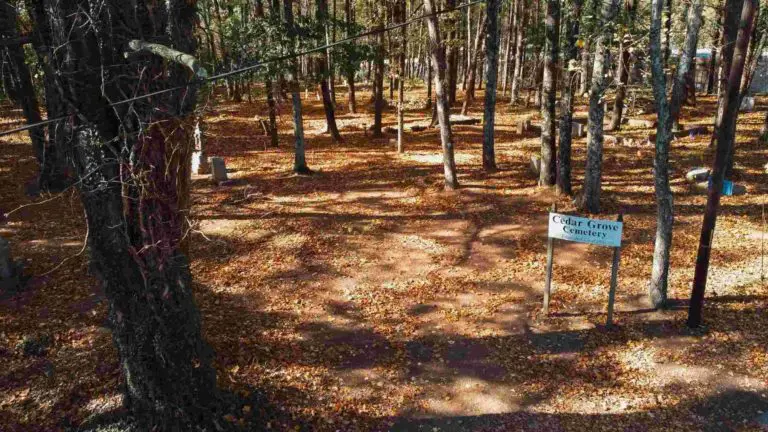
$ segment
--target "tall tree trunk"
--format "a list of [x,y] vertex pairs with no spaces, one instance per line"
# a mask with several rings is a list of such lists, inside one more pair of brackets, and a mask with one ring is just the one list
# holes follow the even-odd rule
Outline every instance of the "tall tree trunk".
[[[136,430],[213,430],[220,416],[212,351],[202,338],[199,313],[193,299],[188,259],[180,249],[185,234],[183,221],[187,207],[191,135],[178,118],[189,116],[196,103],[195,87],[154,96],[151,103],[142,102],[130,105],[110,106],[109,102],[125,94],[151,92],[186,84],[190,74],[180,66],[145,55],[124,57],[125,42],[140,37],[170,42],[175,50],[194,54],[196,2],[171,0],[149,13],[126,2],[109,2],[94,10],[86,0],[65,2],[41,1],[44,14],[39,15],[53,31],[45,62],[56,72],[56,86],[66,101],[74,140],[68,142],[79,180],[77,184],[87,219],[90,267],[101,281],[109,306],[109,321],[123,373],[126,406],[137,423]],[[90,11],[85,23],[83,11]]]
[[591,75],[591,64],[593,59],[590,52],[591,44],[585,40],[584,44],[581,50],[581,61],[580,76],[579,95],[586,95],[590,81]]
[[606,68],[608,61],[610,42],[612,38],[617,6],[617,0],[608,0],[603,3],[601,15],[600,31],[597,36],[590,99],[588,122],[588,131],[589,135],[584,183],[581,206],[591,213],[599,213],[600,209],[601,175],[602,177],[603,135],[604,105],[602,100],[606,87]]
[[706,93],[708,95],[712,94],[715,89],[715,84],[717,72],[718,45],[721,39],[720,35],[721,33],[721,27],[723,24],[723,3],[719,1],[717,6],[715,9],[716,18],[712,30],[712,41],[711,56],[709,61],[708,74]]
[[657,207],[657,225],[651,278],[649,285],[649,297],[654,308],[663,307],[667,299],[667,291],[669,271],[669,259],[672,242],[673,214],[673,197],[669,184],[669,175],[668,156],[671,137],[671,119],[668,101],[666,95],[666,76],[661,43],[661,28],[663,8],[663,0],[653,0],[650,36],[650,49],[653,92],[657,115],[657,129],[655,145],[654,172],[654,178]]
[[[4,46],[0,46],[0,56],[4,50],[9,62],[10,76],[2,77],[11,83],[8,89],[10,98],[21,107],[26,121],[29,125],[39,123],[42,119],[39,106],[35,94],[30,73],[25,62],[23,44],[15,42],[19,37],[16,7],[12,4],[3,0],[0,4],[0,41],[13,41]],[[45,158],[45,133],[42,125],[28,130],[34,154],[42,168]]]
[[624,102],[626,91],[626,87],[629,81],[630,55],[629,46],[631,42],[631,32],[634,26],[634,22],[637,8],[634,0],[625,0],[625,6],[628,22],[628,28],[621,41],[619,50],[620,54],[617,69],[618,83],[615,95],[611,122],[609,126],[609,130],[620,130],[624,108]]
[[520,0],[517,2],[518,6],[516,13],[519,17],[516,29],[515,43],[515,66],[513,70],[513,76],[511,85],[510,104],[516,104],[518,99],[522,78],[523,66],[525,54],[524,37],[524,29],[526,22],[526,15],[524,12],[525,0]]
[[680,130],[680,124],[679,120],[682,104],[685,98],[686,92],[687,77],[695,60],[696,50],[699,30],[702,22],[702,11],[703,5],[701,0],[691,0],[688,10],[686,21],[687,25],[685,40],[683,45],[683,49],[678,62],[678,66],[673,84],[669,107],[673,130]]
[[481,46],[482,36],[485,36],[488,17],[484,14],[481,13],[478,18],[478,29],[474,43],[472,58],[470,66],[468,69],[468,83],[465,94],[465,99],[462,107],[461,114],[466,115],[470,104],[474,100],[476,75],[476,66],[481,53]]
[[[459,71],[458,68],[459,52],[459,48],[456,42],[458,38],[458,31],[457,33],[458,21],[450,15],[446,20],[448,28],[448,34],[447,41],[450,42],[446,48],[447,62],[447,86],[449,107],[454,105],[456,102],[457,87]],[[454,9],[456,6],[456,0],[446,0],[446,9]]]
[[[400,44],[398,76],[398,111],[397,115],[398,123],[398,128],[397,147],[398,153],[404,153],[404,83],[406,76],[406,60],[407,26],[402,26],[400,34]],[[406,19],[406,0],[400,0],[399,4],[399,12],[398,17],[403,24]]]
[[[311,172],[306,163],[302,105],[298,77],[298,60],[295,58],[289,61],[287,82],[291,90],[294,126],[295,144],[294,166],[293,171],[298,174],[310,174]],[[293,7],[293,0],[283,0],[283,19],[290,46],[289,53],[293,54],[295,51],[296,30],[294,24]]]
[[[355,114],[356,112],[355,78],[355,73],[351,69],[347,71],[346,77],[348,88],[348,102],[349,112]],[[346,37],[350,37],[349,28],[353,22],[353,18],[351,4],[351,0],[345,0],[345,17],[347,28],[345,35]]]
[[555,184],[557,172],[556,161],[556,138],[555,105],[557,89],[557,72],[560,19],[559,0],[547,0],[545,27],[545,35],[546,43],[543,70],[542,89],[542,98],[541,159],[539,182],[539,186],[551,186]]
[[[378,34],[377,39],[378,39],[376,48],[375,57],[373,90],[374,92],[374,121],[372,133],[374,137],[379,137],[383,136],[382,131],[382,118],[384,106],[384,58],[385,54],[384,49],[384,32]],[[378,11],[377,25],[376,29],[380,30],[384,28],[384,19],[382,11]]]
[[499,29],[498,23],[499,19],[500,0],[487,0],[486,5],[487,37],[486,40],[486,56],[488,63],[486,79],[487,83],[485,98],[483,129],[483,166],[486,172],[492,172],[496,171],[494,135],[496,98],[498,75]]
[[673,11],[672,6],[672,0],[666,0],[665,7],[666,5],[666,12],[664,25],[665,27],[665,36],[663,42],[664,64],[667,68],[669,64],[669,60],[671,53],[671,42],[672,20],[672,15]]
[[512,61],[511,55],[512,53],[511,49],[514,44],[514,37],[517,18],[518,2],[521,0],[513,0],[510,7],[506,29],[507,27],[507,34],[504,52],[504,59],[502,77],[502,89],[501,96],[504,97],[507,91],[509,75],[509,67]]
[[723,40],[722,44],[718,85],[718,107],[714,122],[713,132],[711,139],[710,146],[714,146],[719,136],[718,132],[723,122],[723,118],[726,104],[725,93],[725,89],[727,86],[733,58],[734,50],[741,12],[744,0],[725,0],[725,11],[723,31]]
[[[333,141],[338,143],[343,141],[336,123],[334,104],[330,89],[329,82],[330,73],[328,69],[328,58],[330,55],[327,50],[317,57],[317,68],[318,80],[320,84],[326,121],[328,130],[331,134]],[[328,7],[327,0],[316,0],[316,21],[327,28],[328,16]]]
[[576,44],[579,33],[579,25],[581,16],[582,0],[571,0],[571,10],[566,16],[566,33],[564,62],[567,72],[561,100],[561,111],[557,168],[557,189],[559,193],[572,195],[571,172],[571,155],[573,108],[573,100],[577,70],[575,65],[578,53]]
[[[712,170],[712,183],[708,191],[708,195],[698,248],[687,326],[694,328],[701,324],[703,304],[712,245],[712,240],[716,223],[726,166],[726,158],[731,147],[734,143],[735,131],[739,108],[739,92],[750,36],[750,30],[757,10],[759,6],[757,0],[744,0],[741,10],[741,16],[727,86],[724,93],[725,105],[723,121],[718,131],[717,147]],[[727,14],[732,13],[728,9]]]
[[[265,87],[268,109],[269,125],[270,143],[272,147],[278,147],[279,140],[276,117],[277,119],[277,112],[275,98],[275,90],[271,77],[265,77]],[[261,0],[258,0],[255,5],[255,18],[265,19],[263,3]],[[273,7],[270,11],[275,21],[278,21],[280,17],[280,10]]]
[[438,19],[434,14],[436,10],[433,5],[433,0],[424,0],[424,6],[427,22],[431,45],[431,56],[433,68],[436,72],[435,86],[437,115],[440,127],[440,132],[443,154],[445,188],[450,191],[459,187],[457,178],[451,127],[449,120],[450,108],[446,91],[446,67],[445,52],[442,48]]
[[[760,59],[765,48],[766,40],[766,34],[764,29],[758,30],[757,21],[763,19],[759,16],[760,10],[758,7],[753,17],[744,69],[741,80],[739,94],[737,104],[740,107],[744,97],[748,94],[752,83],[752,79],[757,68]],[[729,148],[725,163],[725,179],[731,179],[733,175],[734,161],[734,157],[736,146],[735,140]]]

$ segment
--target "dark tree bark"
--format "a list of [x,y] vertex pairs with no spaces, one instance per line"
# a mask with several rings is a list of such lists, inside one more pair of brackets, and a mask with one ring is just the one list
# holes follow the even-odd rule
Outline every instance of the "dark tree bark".
[[[407,26],[403,26],[400,30],[400,43],[398,71],[398,110],[397,114],[398,124],[397,150],[399,154],[404,152],[404,82],[406,75],[406,70]],[[398,17],[401,23],[405,22],[406,18],[406,0],[401,0],[398,4]]]
[[669,59],[671,55],[671,42],[672,20],[672,0],[666,0],[665,6],[666,12],[664,25],[665,27],[665,37],[663,41],[664,64],[667,68],[669,64]]
[[427,88],[427,101],[426,105],[427,109],[433,108],[432,99],[433,73],[433,69],[431,66],[431,55],[427,49],[427,78],[426,82]]
[[723,8],[722,3],[718,3],[718,7],[715,8],[716,19],[712,29],[712,41],[711,56],[709,61],[708,74],[706,93],[708,95],[712,94],[715,89],[715,84],[717,72],[718,45],[721,39],[720,35],[721,33],[721,27],[723,24]]
[[486,172],[492,172],[496,171],[494,134],[496,97],[498,76],[499,28],[498,22],[499,18],[500,0],[488,0],[486,4],[487,38],[486,36],[486,57],[488,64],[486,75],[487,84],[485,98],[483,130],[483,166]]
[[599,213],[600,209],[601,175],[601,170],[603,150],[603,131],[604,105],[602,100],[606,87],[606,71],[610,42],[612,38],[617,6],[617,0],[609,0],[604,2],[602,6],[600,28],[596,41],[594,65],[593,69],[588,120],[588,130],[589,136],[587,152],[587,160],[581,206],[591,213]]
[[[502,75],[502,89],[501,96],[505,97],[508,86],[510,73],[509,72],[510,65],[513,61],[512,55],[512,48],[514,45],[515,34],[518,16],[517,12],[519,0],[513,0],[510,6],[506,28],[507,30],[507,34],[504,52],[504,59]],[[511,68],[514,69],[514,64]]]
[[478,60],[481,55],[481,41],[485,35],[488,21],[488,17],[484,14],[481,13],[478,19],[478,29],[474,43],[473,52],[471,59],[471,63],[468,69],[468,81],[465,95],[465,99],[462,107],[461,114],[466,115],[470,104],[471,104],[474,99],[475,93],[476,72]]
[[621,126],[624,108],[624,102],[626,91],[626,87],[629,81],[630,55],[629,46],[631,42],[631,32],[634,26],[634,22],[637,8],[634,0],[625,0],[625,6],[628,22],[628,30],[621,40],[619,50],[620,54],[617,69],[618,83],[614,100],[611,122],[609,126],[609,130],[619,130]]
[[[355,74],[353,71],[349,70],[346,77],[348,88],[348,105],[350,113],[356,113],[356,106],[355,83]],[[345,17],[346,23],[348,27],[354,22],[352,13],[351,0],[345,0]],[[348,29],[345,34],[347,37],[351,36]]]
[[[265,80],[265,87],[268,109],[269,125],[270,143],[272,147],[278,147],[279,141],[276,118],[277,118],[276,104],[274,96],[275,96],[275,89],[271,78],[267,77]],[[265,18],[263,3],[261,0],[255,2],[255,17],[263,19]],[[279,10],[273,7],[270,11],[275,21],[279,20],[280,14]]]
[[750,36],[750,31],[758,6],[757,0],[744,0],[742,8],[736,41],[728,79],[728,83],[724,93],[725,105],[723,121],[718,131],[717,147],[712,170],[712,183],[708,191],[708,197],[700,237],[687,324],[693,328],[697,327],[701,324],[703,304],[712,245],[712,240],[717,218],[726,166],[726,159],[730,149],[734,142],[736,123],[739,110],[739,99],[740,87]]
[[669,174],[668,157],[671,138],[671,118],[666,93],[666,78],[661,41],[661,20],[663,9],[663,0],[653,0],[650,36],[650,50],[653,92],[657,116],[657,129],[655,145],[654,172],[654,179],[657,207],[657,226],[653,259],[652,273],[649,285],[649,298],[654,308],[663,307],[667,300],[667,291],[669,271],[669,259],[672,242],[673,216],[673,197],[669,184]]
[[[21,44],[11,43],[0,48],[0,55],[4,50],[9,62],[10,76],[3,76],[8,83],[7,89],[11,99],[21,107],[27,124],[38,124],[42,119],[38,103],[35,94],[30,73],[25,61],[23,48]],[[3,1],[0,5],[0,41],[14,41],[19,38],[16,7],[9,2]],[[45,155],[45,135],[43,126],[39,126],[28,130],[34,153],[40,165],[43,166]]]
[[559,41],[560,13],[559,0],[547,0],[547,6],[545,24],[545,36],[546,42],[543,71],[542,90],[542,98],[541,159],[541,164],[539,180],[539,186],[551,186],[555,184],[557,172],[556,161],[556,140],[555,105],[557,89],[557,70]]
[[[338,143],[343,141],[336,123],[334,103],[331,94],[329,82],[328,57],[328,50],[326,49],[322,54],[318,56],[316,61],[318,78],[321,90],[326,121],[328,130],[331,134],[333,141]],[[325,27],[328,21],[328,5],[326,0],[316,0],[316,20]]]
[[590,81],[591,75],[591,63],[592,58],[590,50],[591,44],[585,40],[584,44],[581,50],[581,65],[579,90],[578,95],[584,95],[587,93]]
[[[373,90],[374,94],[374,121],[372,133],[374,137],[379,137],[383,136],[382,131],[382,118],[384,106],[384,59],[385,55],[384,48],[384,32],[378,34],[374,66]],[[384,28],[384,19],[382,11],[378,11],[377,26],[379,30]]]
[[572,195],[571,172],[571,155],[573,108],[573,100],[577,72],[576,63],[578,52],[576,44],[578,38],[582,4],[582,0],[570,0],[571,9],[567,16],[565,25],[566,31],[564,62],[567,70],[565,84],[562,91],[561,106],[561,111],[557,168],[558,169],[556,183],[558,192],[568,195]]
[[446,91],[446,67],[445,52],[442,47],[438,18],[434,15],[435,11],[432,0],[424,0],[424,5],[430,39],[432,65],[436,72],[435,86],[437,115],[440,127],[440,132],[443,154],[445,188],[450,191],[459,187],[457,178],[451,127],[449,120],[450,108]]
[[[448,28],[446,40],[450,42],[445,48],[447,59],[447,86],[449,107],[455,105],[457,98],[457,89],[459,70],[459,49],[457,41],[458,37],[457,29],[459,24],[456,18],[449,16],[446,20],[446,24]],[[446,9],[452,9],[456,7],[456,0],[445,0]]]
[[[308,174],[312,173],[306,163],[302,105],[298,77],[298,62],[296,58],[289,60],[287,81],[291,91],[292,106],[293,110],[294,130],[295,139],[294,172],[298,174]],[[286,34],[288,35],[290,46],[289,53],[295,53],[296,33],[293,11],[293,0],[283,0],[283,18]]]
[[121,96],[146,93],[170,88],[187,83],[191,74],[183,67],[148,54],[124,56],[132,39],[140,37],[170,43],[173,49],[186,53],[195,53],[196,2],[171,0],[152,10],[126,2],[107,2],[93,9],[88,1],[32,1],[30,9],[44,12],[39,16],[51,30],[51,44],[45,48],[48,67],[56,71],[56,88],[67,102],[68,121],[73,134],[67,150],[72,155],[89,231],[88,244],[91,269],[100,279],[109,304],[109,320],[123,373],[125,402],[140,430],[212,430],[221,419],[211,348],[202,340],[199,313],[194,303],[188,259],[182,251],[188,198],[191,134],[183,119],[188,118],[196,103],[195,87],[166,93],[131,104],[110,106],[109,100],[120,100]]
[[680,130],[679,116],[680,118],[681,107],[686,95],[687,79],[689,73],[692,69],[692,65],[695,59],[699,31],[702,21],[702,11],[703,5],[701,0],[692,0],[688,8],[688,12],[686,20],[687,26],[685,40],[683,45],[683,49],[678,62],[678,66],[673,84],[670,102],[670,114],[672,121],[672,126],[673,130]]
[[524,12],[525,0],[518,0],[516,14],[518,17],[516,26],[514,63],[510,94],[510,104],[516,104],[519,97],[519,93],[521,85],[525,54],[524,37],[524,28],[526,20],[526,15]]
[[725,14],[723,30],[723,35],[718,86],[718,108],[713,127],[713,133],[711,139],[710,146],[714,146],[719,136],[718,132],[722,124],[725,107],[725,88],[727,87],[734,51],[741,12],[744,0],[725,0]]
[[[10,86],[9,90],[11,99],[21,106],[27,124],[35,124],[42,120],[30,73],[25,61],[22,41],[17,29],[17,15],[15,7],[9,3],[4,2],[0,4],[0,41],[9,40],[13,42],[0,49],[0,54],[4,49],[10,62]],[[62,190],[69,184],[70,166],[64,150],[64,140],[67,135],[63,131],[67,126],[59,122],[48,125],[49,135],[47,140],[44,126],[29,129],[29,134],[35,156],[39,164],[38,189],[53,192]],[[43,80],[48,118],[58,118],[65,114],[60,96],[55,92],[53,71],[49,70],[44,71]],[[32,42],[39,57],[43,59],[43,34],[48,40],[50,33],[46,24],[42,23],[35,26],[32,37],[27,39]],[[37,16],[41,12],[30,11],[30,16]]]

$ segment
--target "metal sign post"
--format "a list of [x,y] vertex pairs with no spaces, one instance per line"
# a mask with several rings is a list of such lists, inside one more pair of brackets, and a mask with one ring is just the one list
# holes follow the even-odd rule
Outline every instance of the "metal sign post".
[[612,323],[620,257],[621,241],[623,229],[623,214],[619,214],[616,221],[592,219],[556,213],[556,204],[553,204],[549,217],[547,248],[547,264],[544,296],[543,313],[547,316],[549,309],[554,249],[554,238],[576,242],[612,247],[614,249],[608,305],[606,326],[611,327]]

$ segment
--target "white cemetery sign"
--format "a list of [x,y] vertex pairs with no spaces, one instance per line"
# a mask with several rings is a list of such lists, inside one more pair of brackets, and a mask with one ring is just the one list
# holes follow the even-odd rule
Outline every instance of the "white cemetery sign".
[[617,283],[623,225],[623,215],[619,215],[616,221],[593,219],[556,213],[556,205],[549,214],[547,250],[547,265],[544,292],[544,304],[543,313],[548,315],[551,290],[552,270],[554,254],[554,238],[575,242],[586,243],[614,248],[608,304],[606,325],[612,327],[612,317]]
[[548,236],[554,238],[576,242],[593,244],[602,246],[619,247],[621,242],[623,223],[616,221],[600,220],[561,214],[557,213],[549,213],[549,219]]

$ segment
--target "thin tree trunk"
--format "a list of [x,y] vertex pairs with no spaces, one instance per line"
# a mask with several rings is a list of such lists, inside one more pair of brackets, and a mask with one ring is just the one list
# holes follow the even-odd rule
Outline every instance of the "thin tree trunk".
[[[294,58],[289,64],[287,81],[291,91],[293,113],[295,141],[294,172],[298,174],[310,174],[311,170],[307,166],[305,154],[305,147],[302,106],[298,76],[298,61]],[[296,31],[294,27],[294,20],[292,6],[293,0],[283,0],[283,16],[286,33],[288,36],[290,45],[289,52],[292,53],[295,51],[295,45]]]
[[445,188],[450,191],[459,187],[457,179],[451,128],[449,120],[450,109],[446,92],[446,66],[445,53],[442,48],[438,19],[434,14],[436,10],[433,5],[433,0],[424,0],[425,15],[428,15],[427,23],[431,44],[431,51],[432,65],[436,72],[435,86],[437,115],[440,126],[440,133],[443,152],[443,157]]
[[[349,112],[355,114],[356,112],[355,78],[355,72],[351,69],[347,71],[346,77],[348,88],[348,102]],[[345,18],[348,29],[353,24],[353,18],[351,4],[351,0],[345,0]],[[347,28],[345,35],[347,37],[351,36]]]
[[[265,89],[268,107],[269,127],[270,141],[271,147],[278,147],[279,143],[279,139],[276,120],[277,116],[275,97],[275,89],[271,78],[267,77],[265,80]],[[255,14],[256,18],[264,19],[264,9],[262,1],[258,0],[255,6]],[[273,7],[270,11],[276,21],[280,19],[280,11]]]
[[721,33],[721,27],[723,24],[723,6],[722,2],[718,2],[718,6],[715,8],[716,18],[712,31],[712,45],[710,61],[709,60],[708,75],[706,93],[708,95],[712,94],[715,89],[715,84],[717,72],[718,45],[721,39],[720,35]]
[[[761,56],[765,48],[766,40],[766,35],[763,28],[758,31],[757,23],[760,18],[760,9],[757,7],[752,23],[744,69],[741,80],[737,105],[740,107],[744,97],[748,94],[752,83],[752,79],[756,70]],[[725,163],[725,178],[730,180],[733,176],[734,160],[736,145],[735,141],[730,147]]]
[[507,34],[504,52],[504,59],[502,77],[502,89],[501,96],[504,97],[508,88],[509,72],[509,67],[512,60],[511,56],[512,52],[511,49],[514,44],[514,37],[517,18],[518,2],[521,0],[513,0],[509,12],[507,24]]
[[671,41],[672,19],[672,0],[666,0],[666,7],[665,24],[664,22],[665,30],[665,37],[663,41],[663,45],[664,61],[665,69],[669,64],[669,60],[671,53]]
[[614,21],[617,7],[617,0],[609,0],[603,3],[601,15],[601,28],[596,40],[595,56],[592,80],[588,121],[588,131],[589,135],[584,183],[581,206],[591,213],[600,213],[600,198],[602,170],[604,105],[602,100],[606,87],[606,70],[610,44],[613,34]]
[[637,9],[635,0],[625,0],[625,7],[628,21],[628,31],[624,34],[620,44],[619,50],[620,54],[617,69],[618,83],[615,95],[611,122],[609,126],[609,130],[618,131],[621,127],[622,119],[624,108],[624,102],[626,91],[626,87],[629,81],[630,55],[629,46],[631,42],[631,32],[634,26],[634,21]]
[[663,0],[653,0],[650,37],[650,49],[653,91],[657,117],[657,129],[655,145],[654,172],[654,178],[657,207],[657,225],[651,277],[649,285],[649,297],[654,308],[663,307],[667,300],[667,291],[669,271],[669,259],[672,242],[673,214],[673,197],[669,184],[669,175],[668,156],[671,137],[671,119],[668,101],[666,95],[666,78],[661,41],[661,20],[663,9]]
[[[447,40],[451,43],[446,47],[447,65],[447,86],[449,107],[454,105],[456,102],[457,87],[459,71],[458,68],[458,46],[456,42],[458,38],[457,30],[458,24],[457,20],[449,15],[446,22],[449,29]],[[446,9],[452,9],[456,7],[456,0],[446,0]]]
[[427,86],[427,99],[426,108],[429,109],[433,108],[432,99],[433,99],[432,95],[433,77],[433,69],[431,66],[431,54],[429,54],[429,50],[427,48],[426,52],[427,56],[427,78],[426,82]]
[[[9,43],[4,48],[0,47],[0,54],[5,51],[9,60],[10,76],[5,78],[10,82],[9,91],[10,98],[20,106],[28,125],[39,123],[42,119],[38,102],[36,98],[30,73],[25,61],[23,46],[18,43]],[[34,153],[40,167],[40,173],[38,183],[41,188],[46,189],[50,182],[46,175],[46,148],[45,131],[41,125],[28,130]],[[7,40],[14,40],[19,38],[16,9],[10,2],[0,2],[0,41]]]
[[[399,154],[404,152],[404,87],[406,60],[407,26],[401,26],[398,80],[398,114],[397,112],[398,124],[397,150]],[[406,0],[399,1],[399,18],[401,22],[405,22],[406,18]]]
[[586,40],[581,50],[581,67],[580,76],[579,95],[583,95],[587,93],[590,81],[591,75],[591,56],[590,50],[591,44]]
[[474,100],[476,75],[476,66],[481,53],[481,41],[486,32],[488,17],[484,14],[482,12],[478,18],[478,29],[474,43],[472,59],[470,67],[468,69],[468,83],[465,94],[465,98],[460,115],[466,115],[470,104]]
[[724,98],[726,100],[724,120],[718,131],[717,147],[712,170],[712,183],[708,191],[708,197],[700,237],[687,324],[693,328],[697,327],[701,324],[703,304],[712,245],[712,240],[716,223],[726,166],[726,159],[730,149],[734,142],[736,124],[739,108],[739,97],[740,87],[750,35],[750,31],[758,6],[757,0],[744,0],[738,30],[733,57]]
[[714,123],[710,146],[714,146],[719,136],[718,132],[723,122],[723,118],[726,104],[725,93],[725,89],[728,84],[729,75],[733,58],[736,39],[741,11],[744,0],[726,0],[723,33],[723,38],[721,54],[720,67],[718,85],[718,108]]
[[492,172],[496,171],[494,134],[496,96],[498,76],[499,29],[499,18],[500,0],[487,0],[486,5],[487,37],[486,38],[486,57],[488,61],[488,65],[486,74],[487,88],[486,86],[484,113],[483,130],[483,166],[486,172]]
[[699,30],[702,22],[702,11],[703,5],[701,0],[691,0],[688,10],[686,21],[687,25],[685,40],[683,46],[683,50],[680,56],[672,89],[669,107],[673,130],[680,130],[680,124],[679,120],[683,101],[685,97],[687,84],[687,77],[695,60],[696,50]]
[[557,192],[572,196],[571,171],[571,156],[573,109],[573,100],[577,71],[575,66],[578,53],[576,44],[579,33],[579,25],[581,16],[582,0],[571,0],[571,10],[566,19],[566,33],[564,62],[567,70],[565,84],[562,92],[561,105],[561,111],[557,168]]
[[546,42],[542,84],[542,98],[541,159],[539,182],[539,186],[551,186],[555,184],[557,172],[556,161],[556,140],[555,105],[557,89],[557,71],[559,40],[560,18],[559,0],[547,0],[545,27],[545,38]]
[[511,85],[510,104],[516,104],[518,99],[522,79],[523,65],[525,55],[524,38],[524,29],[526,21],[526,15],[524,12],[525,0],[520,0],[517,2],[518,6],[516,13],[519,17],[517,21],[515,41],[515,66],[513,70],[513,76]]
[[[374,137],[379,137],[383,136],[382,131],[382,120],[384,105],[384,33],[378,33],[378,42],[376,46],[373,91],[374,89],[374,121],[372,133]],[[379,16],[376,29],[384,29],[384,16]],[[383,15],[379,10],[378,14]]]
[[[321,89],[323,103],[328,131],[330,132],[334,142],[338,143],[343,141],[336,123],[334,104],[329,84],[329,74],[328,65],[329,49],[316,58],[317,72]],[[328,7],[327,0],[316,0],[316,21],[326,28],[328,19]]]

